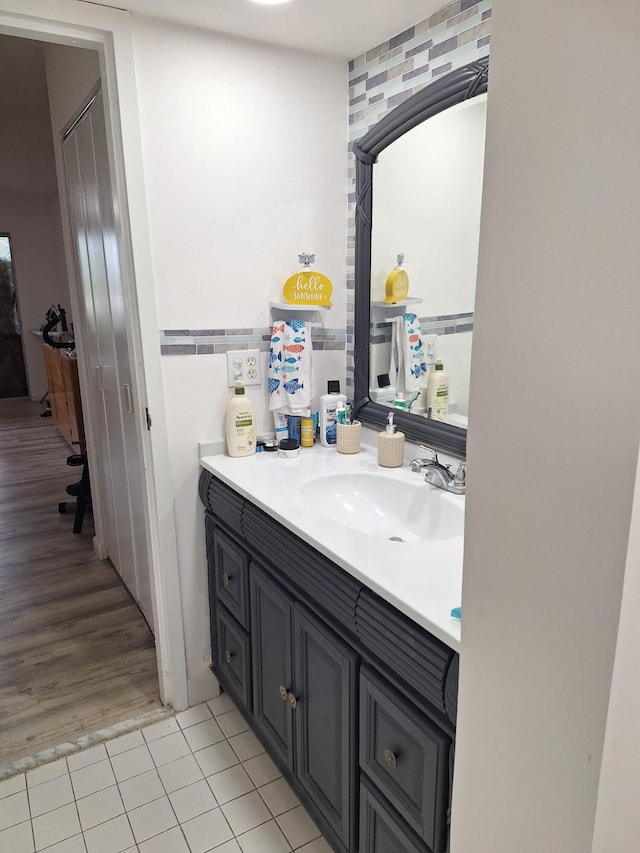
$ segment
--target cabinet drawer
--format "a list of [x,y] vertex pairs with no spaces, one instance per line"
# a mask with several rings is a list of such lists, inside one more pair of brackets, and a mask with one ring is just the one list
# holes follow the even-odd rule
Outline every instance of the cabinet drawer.
[[379,796],[363,781],[360,790],[360,853],[425,853],[425,849],[418,841],[413,839],[401,826],[397,818]]
[[407,823],[429,846],[435,853],[441,853],[446,847],[446,814],[448,803],[448,779],[450,738],[418,713],[397,689],[363,667],[360,680],[360,766]]
[[214,562],[214,580],[217,598],[229,611],[245,629],[249,630],[249,598],[248,594],[249,560],[247,553],[232,539],[221,531],[218,527],[214,525],[213,532]]
[[217,643],[214,652],[216,664],[216,673],[225,688],[236,697],[247,709],[251,710],[251,666],[250,637],[219,605],[216,612]]

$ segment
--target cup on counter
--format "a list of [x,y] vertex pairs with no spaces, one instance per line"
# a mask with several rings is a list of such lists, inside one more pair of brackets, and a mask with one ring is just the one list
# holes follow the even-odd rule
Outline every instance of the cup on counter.
[[345,424],[339,422],[336,423],[337,433],[337,449],[339,453],[348,454],[354,454],[360,452],[361,432],[361,422],[356,421]]

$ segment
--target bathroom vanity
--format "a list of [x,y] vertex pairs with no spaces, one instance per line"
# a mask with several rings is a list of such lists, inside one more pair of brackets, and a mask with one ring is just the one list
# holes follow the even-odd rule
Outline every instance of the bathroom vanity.
[[[413,519],[404,527],[401,519],[391,524],[405,536],[390,537],[383,516],[364,532],[357,511],[353,520],[337,495],[339,522],[331,519],[336,507],[319,508],[310,496],[315,484],[323,493],[364,477],[382,477],[387,491],[397,482],[423,512],[421,502],[439,492],[405,467],[384,473],[377,467],[374,448],[365,446],[357,456],[341,456],[333,449],[316,447],[304,450],[296,461],[264,453],[238,460],[223,456],[206,456],[201,459],[200,497],[205,507],[213,669],[332,846],[339,853],[445,853],[448,846],[448,824],[454,756],[460,626],[448,613],[461,602],[462,532],[445,509],[446,524],[430,526],[425,518],[423,535]],[[465,498],[445,495],[462,513]],[[436,494],[434,513],[443,511]],[[357,496],[349,494],[347,500],[354,505]]]

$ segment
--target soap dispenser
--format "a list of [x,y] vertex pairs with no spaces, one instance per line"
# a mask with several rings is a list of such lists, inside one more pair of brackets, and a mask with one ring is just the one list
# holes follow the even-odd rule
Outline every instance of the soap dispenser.
[[404,460],[404,433],[398,431],[393,421],[394,413],[390,412],[387,419],[387,425],[384,431],[379,434],[378,439],[378,464],[383,467],[391,468],[396,467],[401,467]]

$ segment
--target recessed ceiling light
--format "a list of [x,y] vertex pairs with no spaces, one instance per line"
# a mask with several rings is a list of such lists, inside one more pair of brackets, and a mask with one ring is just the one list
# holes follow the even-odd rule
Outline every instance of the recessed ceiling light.
[[265,5],[273,5],[280,4],[285,2],[289,2],[289,0],[253,0],[253,2]]

